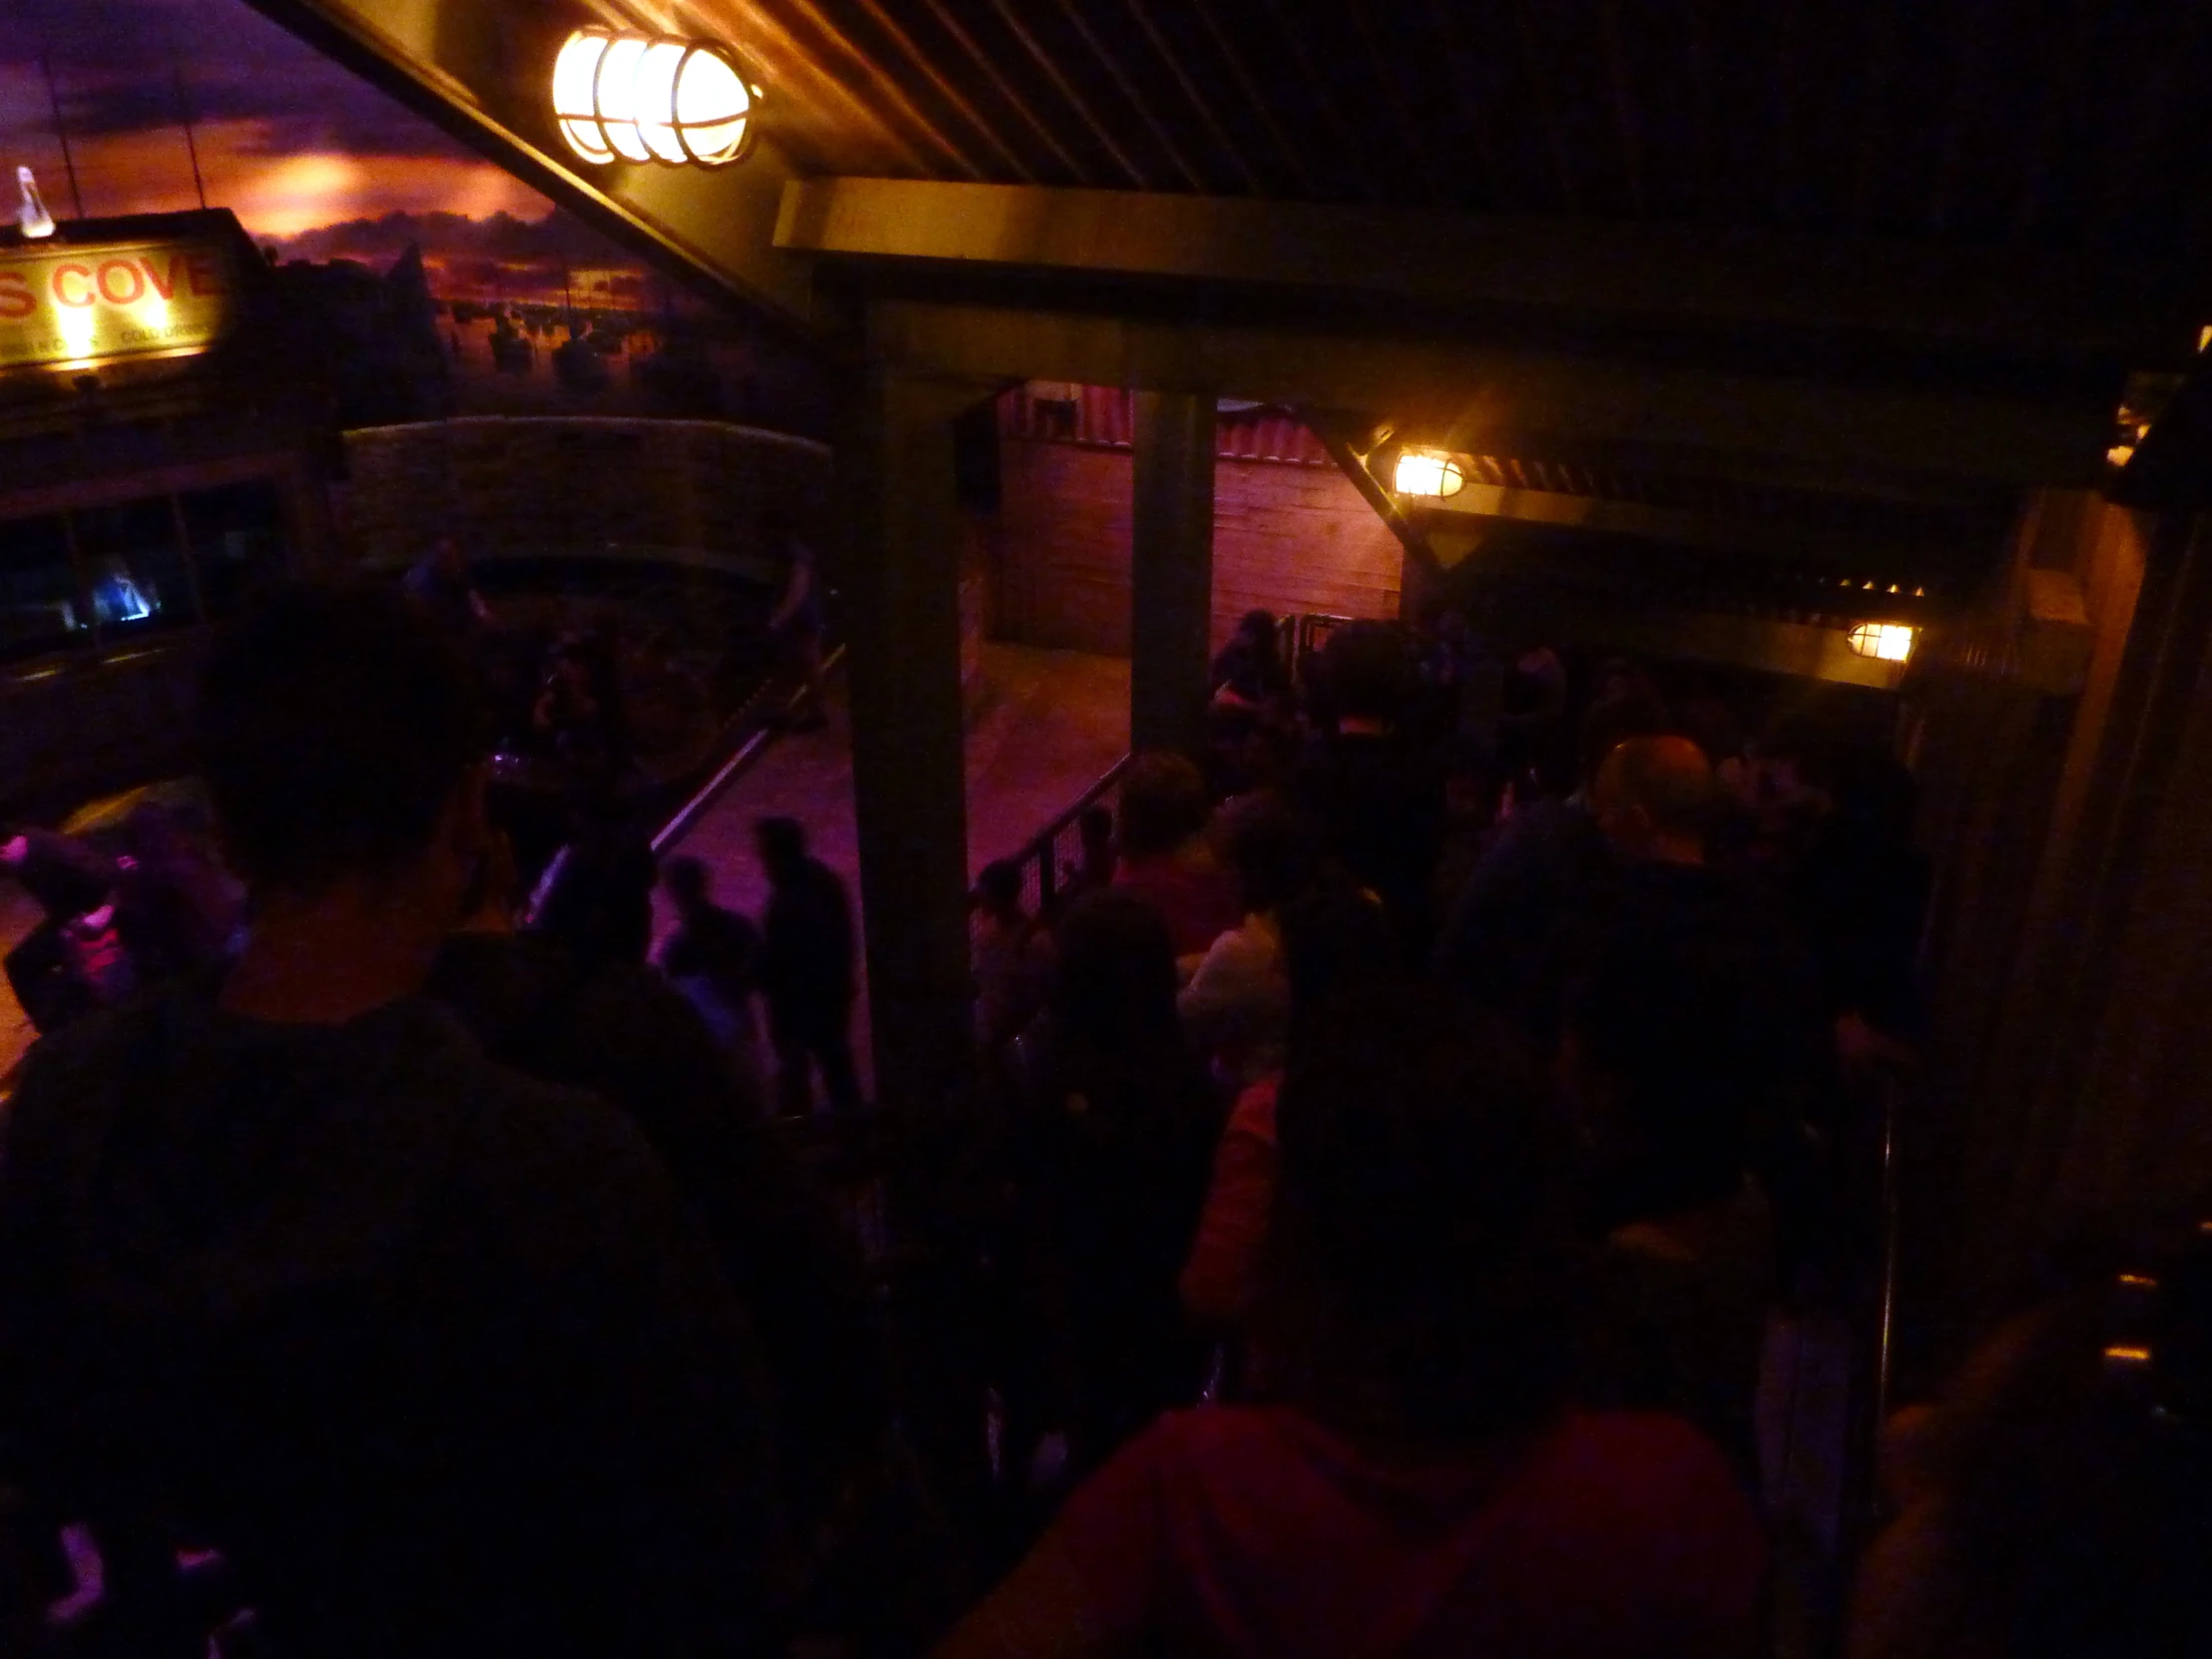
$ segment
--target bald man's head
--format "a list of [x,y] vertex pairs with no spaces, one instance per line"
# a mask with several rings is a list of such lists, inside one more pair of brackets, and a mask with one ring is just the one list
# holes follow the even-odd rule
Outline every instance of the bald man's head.
[[1702,862],[1705,838],[1718,809],[1718,792],[1712,766],[1696,744],[1677,735],[1633,738],[1615,747],[1603,763],[1596,782],[1593,805],[1608,841],[1625,857],[1671,862]]

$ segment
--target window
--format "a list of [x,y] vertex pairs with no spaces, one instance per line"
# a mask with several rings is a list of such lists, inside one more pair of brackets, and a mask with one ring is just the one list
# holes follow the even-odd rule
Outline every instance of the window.
[[277,487],[270,481],[258,480],[187,493],[178,498],[207,613],[213,620],[236,610],[260,581],[281,568],[285,544],[283,501]]
[[90,610],[104,642],[196,624],[199,613],[168,495],[75,510],[74,517],[79,567]]
[[78,645],[113,642],[217,619],[236,610],[262,579],[281,568],[286,545],[284,499],[276,483],[258,480],[203,490],[78,508],[66,514],[0,523],[0,662]]
[[64,520],[59,515],[0,524],[0,661],[92,642],[92,632],[77,591]]

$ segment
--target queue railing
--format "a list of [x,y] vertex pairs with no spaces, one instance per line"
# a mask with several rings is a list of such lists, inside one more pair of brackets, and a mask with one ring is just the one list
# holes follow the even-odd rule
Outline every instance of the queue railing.
[[1085,815],[1097,807],[1113,808],[1132,756],[1124,754],[1070,805],[1033,835],[1011,858],[1022,870],[1022,906],[1031,914],[1047,922],[1061,908],[1078,881],[1082,864],[1080,826]]

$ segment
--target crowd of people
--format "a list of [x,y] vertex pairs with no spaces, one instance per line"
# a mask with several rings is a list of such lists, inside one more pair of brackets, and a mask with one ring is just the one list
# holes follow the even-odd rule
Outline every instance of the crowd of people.
[[[10,1109],[0,1161],[0,1650],[159,1651],[300,1655],[741,1655],[832,1636],[850,1653],[1753,1655],[1767,1638],[1769,1541],[1752,1401],[1766,1311],[1851,1269],[1836,1169],[1857,1073],[1908,1063],[1918,1034],[1911,960],[1927,876],[1910,843],[1911,782],[1883,758],[1786,731],[1749,743],[1725,710],[1609,664],[1581,697],[1557,650],[1490,648],[1456,617],[1422,641],[1378,625],[1344,629],[1294,675],[1260,616],[1223,657],[1210,752],[1134,758],[1113,811],[1088,814],[1063,907],[1028,913],[1018,871],[994,866],[977,892],[976,1082],[926,1125],[929,1203],[901,1217],[911,1282],[869,1268],[771,1125],[771,1107],[852,1109],[850,905],[788,820],[758,828],[775,897],[760,924],[719,905],[700,864],[626,870],[624,912],[532,930],[485,806],[481,701],[451,637],[393,595],[296,587],[227,630],[209,657],[199,718],[206,790],[248,922],[232,945],[40,1043]],[[2148,1246],[2086,1260],[1892,1437],[1893,1525],[1869,1556],[1851,1625],[1859,1659],[2207,1652],[2212,1236],[2192,1227],[2172,1257]],[[105,1589],[93,1615],[59,1630],[64,1527],[97,1549]],[[634,925],[639,884],[664,879],[681,921],[654,970]],[[764,986],[776,1079],[745,1064]]]

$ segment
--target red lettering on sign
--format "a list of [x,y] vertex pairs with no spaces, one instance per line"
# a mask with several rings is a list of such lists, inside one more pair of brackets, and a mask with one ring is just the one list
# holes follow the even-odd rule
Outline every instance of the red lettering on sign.
[[36,308],[36,302],[30,290],[27,278],[18,271],[0,272],[0,319],[15,320],[31,315]]
[[[112,304],[127,305],[137,302],[144,295],[146,288],[145,277],[136,265],[127,261],[109,261],[101,265],[98,271],[97,283],[101,296]],[[117,291],[120,284],[113,281],[119,275],[128,280],[128,289]]]
[[169,259],[166,277],[151,258],[142,259],[141,264],[149,282],[163,300],[173,298],[177,280],[178,269],[182,256],[174,254]]
[[[89,307],[96,302],[96,296],[92,289],[93,273],[90,268],[77,264],[65,264],[56,268],[51,278],[51,290],[58,303],[75,308]],[[65,289],[65,279],[74,276],[86,284],[81,297],[72,297]]]
[[193,254],[186,257],[186,269],[191,294],[196,295],[211,295],[220,291],[217,273],[206,257],[199,254]]

